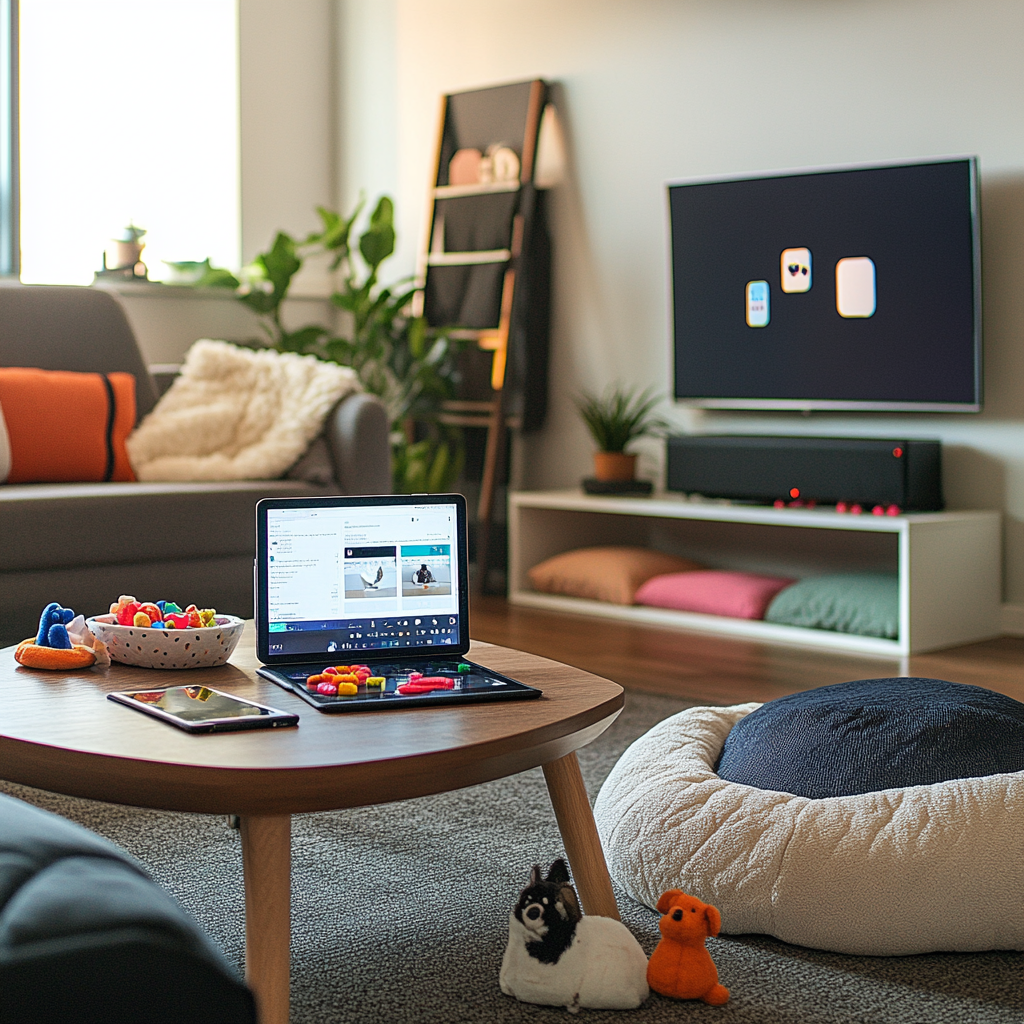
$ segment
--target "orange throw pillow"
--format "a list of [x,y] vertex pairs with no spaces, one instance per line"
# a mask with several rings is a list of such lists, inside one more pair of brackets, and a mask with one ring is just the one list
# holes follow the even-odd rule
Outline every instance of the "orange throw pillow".
[[591,599],[622,605],[632,605],[638,588],[649,579],[669,572],[676,573],[703,569],[704,565],[655,550],[629,546],[601,546],[573,550],[550,558],[529,570],[528,574],[533,588],[537,591]]
[[108,374],[42,370],[33,368],[0,368],[0,481],[6,483],[135,480],[124,443],[136,423],[135,379],[130,373],[116,372]]

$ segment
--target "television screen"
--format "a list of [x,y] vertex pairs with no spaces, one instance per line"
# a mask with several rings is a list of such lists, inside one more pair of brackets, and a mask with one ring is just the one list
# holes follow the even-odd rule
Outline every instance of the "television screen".
[[669,185],[672,251],[676,398],[694,406],[736,408],[979,411],[981,407],[980,262],[976,159],[961,158],[899,165],[789,172],[733,179],[688,182]]

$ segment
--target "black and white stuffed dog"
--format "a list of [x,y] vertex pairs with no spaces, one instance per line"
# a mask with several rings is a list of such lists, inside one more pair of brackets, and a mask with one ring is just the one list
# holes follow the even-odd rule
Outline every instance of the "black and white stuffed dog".
[[560,858],[553,863],[545,879],[538,864],[533,867],[528,887],[523,890],[509,920],[510,933],[499,976],[501,991],[521,1001],[545,1005],[563,1005],[574,1013],[581,1007],[600,1009],[634,1009],[650,994],[646,979],[647,959],[637,941],[623,924],[610,918],[583,915],[564,860]]

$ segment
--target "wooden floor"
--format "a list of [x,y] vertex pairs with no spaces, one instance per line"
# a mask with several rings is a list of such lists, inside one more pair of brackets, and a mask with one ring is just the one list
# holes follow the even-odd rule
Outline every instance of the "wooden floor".
[[768,700],[793,692],[847,680],[907,675],[944,679],[986,687],[1024,702],[1024,638],[1005,637],[899,660],[827,652],[790,645],[765,643],[512,606],[500,597],[474,597],[471,607],[472,638],[515,648],[571,664],[620,683],[624,687],[720,705]]

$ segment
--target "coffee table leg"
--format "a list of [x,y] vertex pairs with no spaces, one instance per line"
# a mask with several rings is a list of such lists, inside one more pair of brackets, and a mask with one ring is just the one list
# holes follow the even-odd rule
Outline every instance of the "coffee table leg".
[[549,793],[575,881],[585,913],[619,919],[619,915],[606,862],[587,793],[582,778],[575,752],[544,765],[543,769]]
[[287,815],[261,816],[241,816],[240,824],[243,858],[246,928],[246,981],[255,993],[260,1024],[289,1024],[290,951],[290,861],[291,817]]

